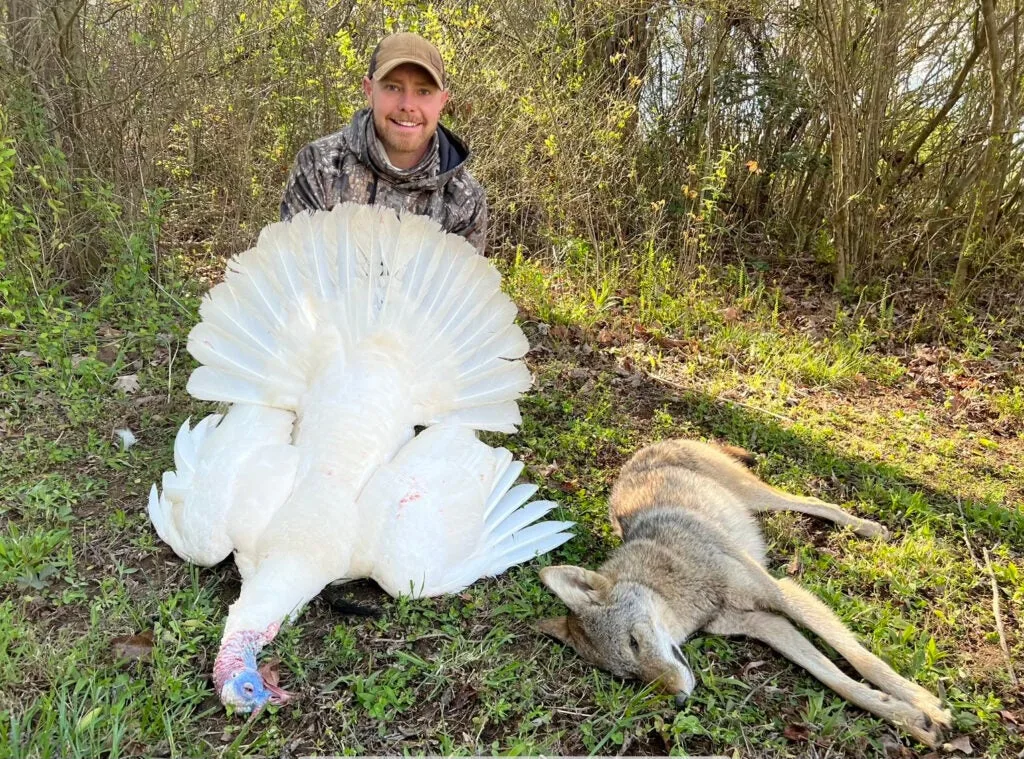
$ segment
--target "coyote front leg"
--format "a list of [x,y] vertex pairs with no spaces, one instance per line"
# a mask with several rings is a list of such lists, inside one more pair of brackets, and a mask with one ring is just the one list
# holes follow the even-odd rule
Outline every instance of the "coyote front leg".
[[736,610],[724,612],[704,628],[714,634],[747,636],[762,641],[811,674],[838,694],[863,709],[904,728],[917,739],[934,748],[941,740],[941,726],[924,710],[888,693],[876,690],[847,676],[816,648],[786,618],[769,612]]
[[807,590],[788,580],[776,580],[772,579],[779,594],[771,605],[773,609],[784,614],[799,624],[809,629],[826,641],[864,677],[888,693],[918,707],[939,724],[948,725],[951,718],[949,713],[941,708],[941,701],[931,692],[896,673],[890,666],[866,649],[828,606]]

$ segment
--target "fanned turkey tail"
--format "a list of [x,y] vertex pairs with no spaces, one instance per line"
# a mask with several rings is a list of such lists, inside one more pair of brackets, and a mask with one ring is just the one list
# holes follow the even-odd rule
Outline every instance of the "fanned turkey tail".
[[194,371],[187,386],[191,394],[202,399],[269,406],[296,411],[304,393],[325,363],[376,350],[403,357],[403,376],[408,377],[408,396],[395,401],[407,404],[417,424],[451,423],[482,430],[512,432],[520,420],[516,398],[530,386],[531,376],[521,360],[529,345],[515,321],[516,306],[500,289],[500,274],[462,238],[445,232],[432,220],[416,214],[399,217],[390,210],[342,203],[329,212],[300,213],[290,221],[266,226],[255,247],[233,259],[223,282],[212,289],[199,309],[203,320],[189,334],[188,351],[204,365]]

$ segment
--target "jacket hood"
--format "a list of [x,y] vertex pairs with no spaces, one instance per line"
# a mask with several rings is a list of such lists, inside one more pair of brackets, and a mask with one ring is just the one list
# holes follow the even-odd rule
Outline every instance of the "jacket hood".
[[388,178],[399,190],[438,190],[444,187],[451,178],[471,158],[471,152],[463,141],[443,125],[438,124],[433,144],[419,164],[408,170],[396,169],[387,161],[383,146],[376,136],[370,108],[364,108],[355,114],[345,133],[345,137],[350,149],[356,154],[360,161],[369,166],[377,173]]

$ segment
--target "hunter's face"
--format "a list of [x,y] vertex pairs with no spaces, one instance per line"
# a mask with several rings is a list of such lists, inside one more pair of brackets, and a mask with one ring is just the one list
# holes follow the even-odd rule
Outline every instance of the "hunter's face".
[[391,162],[396,168],[405,169],[412,168],[422,159],[436,130],[441,113],[448,99],[448,91],[440,89],[428,72],[414,64],[402,64],[378,79],[363,78],[363,87],[373,114],[374,126]]

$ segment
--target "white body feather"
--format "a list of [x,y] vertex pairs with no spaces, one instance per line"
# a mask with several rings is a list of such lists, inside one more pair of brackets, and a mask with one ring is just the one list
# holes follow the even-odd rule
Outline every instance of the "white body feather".
[[[531,383],[521,358],[529,346],[514,320],[517,308],[500,290],[499,273],[462,238],[445,233],[431,220],[366,207],[346,205],[267,226],[255,247],[230,261],[225,281],[213,288],[199,310],[203,320],[189,333],[188,350],[203,364],[193,372],[187,387],[195,397],[233,404],[223,419],[212,414],[190,430],[186,421],[175,443],[175,471],[164,474],[162,495],[152,488],[149,510],[156,532],[184,559],[208,566],[233,552],[244,581],[240,597],[230,610],[225,636],[242,629],[262,630],[291,616],[331,581],[371,576],[390,594],[432,595],[451,592],[554,548],[569,538],[567,521],[532,524],[555,505],[549,502],[526,503],[536,488],[512,485],[522,468],[505,449],[493,449],[476,439],[476,430],[512,432],[520,420],[516,399]],[[413,438],[414,425],[428,426]]]

